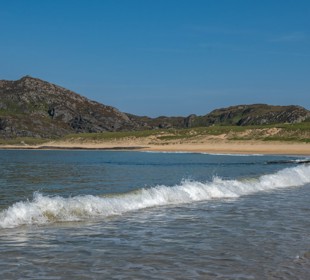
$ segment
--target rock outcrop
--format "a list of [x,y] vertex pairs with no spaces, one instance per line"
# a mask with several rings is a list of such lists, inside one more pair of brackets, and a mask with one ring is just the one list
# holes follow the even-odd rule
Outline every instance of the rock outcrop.
[[202,117],[198,117],[192,121],[193,125],[198,126],[208,126],[216,124],[244,126],[249,125],[265,125],[281,123],[298,123],[304,121],[310,117],[310,112],[304,108],[300,106],[275,106],[264,104],[255,104],[251,105],[244,105],[232,106],[227,108],[217,109]]
[[184,124],[184,117],[172,117],[162,116],[154,118],[152,118],[145,116],[138,116],[130,114],[127,114],[130,119],[131,120],[138,125],[139,129],[145,129],[143,130],[154,129],[162,129],[177,128],[181,128],[185,127]]
[[244,105],[234,106],[215,110],[204,116],[191,115],[187,117],[167,117],[163,116],[154,118],[123,113],[113,107],[104,105],[86,98],[62,87],[28,76],[16,81],[0,80],[0,137],[8,138],[13,137],[42,137],[46,138],[59,137],[71,133],[84,133],[118,131],[179,128],[186,128],[217,125],[235,125],[239,126],[252,125],[264,125],[282,123],[295,123],[310,120],[310,112],[301,106],[273,106],[264,104]]
[[137,125],[125,114],[115,108],[92,101],[80,95],[59,86],[28,76],[16,81],[0,81],[0,135],[8,137],[24,136],[39,137],[53,137],[62,136],[69,133],[88,132],[99,132],[135,129]]

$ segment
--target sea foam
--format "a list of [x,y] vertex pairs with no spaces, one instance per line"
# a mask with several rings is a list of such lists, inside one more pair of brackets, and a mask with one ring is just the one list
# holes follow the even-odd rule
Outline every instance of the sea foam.
[[45,196],[39,193],[35,193],[32,201],[22,201],[14,204],[4,211],[0,212],[0,228],[11,228],[23,225],[30,225],[34,224],[39,225],[56,222],[75,221],[79,221],[91,218],[106,217],[116,215],[120,215],[128,212],[146,208],[181,204],[207,200],[235,198],[246,195],[262,191],[268,191],[277,189],[297,186],[301,186],[310,182],[310,165],[302,165],[297,167],[287,168],[272,174],[246,180],[224,180],[218,177],[213,178],[211,182],[202,182],[186,180],[175,186],[168,186],[160,185],[155,187],[140,189],[136,191],[119,195],[100,196],[86,195],[66,198],[58,196]]

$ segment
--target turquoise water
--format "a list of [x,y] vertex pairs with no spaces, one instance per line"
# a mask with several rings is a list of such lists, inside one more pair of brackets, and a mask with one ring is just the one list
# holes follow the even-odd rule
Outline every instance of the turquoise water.
[[111,152],[104,151],[0,151],[0,263],[1,279],[117,279],[308,279],[310,271],[310,205],[310,166],[301,162],[306,158],[277,156],[235,156],[185,153]]

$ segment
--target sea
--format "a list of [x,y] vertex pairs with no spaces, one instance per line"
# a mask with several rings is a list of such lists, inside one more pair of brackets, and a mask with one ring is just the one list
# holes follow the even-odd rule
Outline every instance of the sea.
[[203,153],[163,153],[134,151],[64,150],[54,151],[32,150],[0,150],[0,279],[290,279],[310,279],[310,166],[308,157],[261,155],[219,155]]

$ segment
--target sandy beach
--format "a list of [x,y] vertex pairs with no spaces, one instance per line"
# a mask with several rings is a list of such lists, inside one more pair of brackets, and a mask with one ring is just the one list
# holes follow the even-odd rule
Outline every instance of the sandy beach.
[[192,145],[188,144],[177,144],[169,146],[154,146],[147,148],[147,150],[154,151],[177,151],[198,152],[202,152],[220,154],[264,154],[303,155],[310,155],[310,144],[303,144],[269,143],[264,143],[254,142],[240,143],[236,143],[212,143],[196,144]]
[[310,155],[310,143],[282,142],[277,142],[251,141],[231,141],[220,139],[206,139],[198,141],[165,141],[157,142],[149,136],[145,138],[130,138],[118,140],[104,141],[53,141],[45,143],[45,144],[32,146],[23,144],[19,145],[6,145],[0,146],[0,149],[35,149],[46,150],[61,149],[78,150],[82,149],[91,150],[133,150],[167,152],[196,152],[203,153],[226,154],[260,154],[305,155]]

